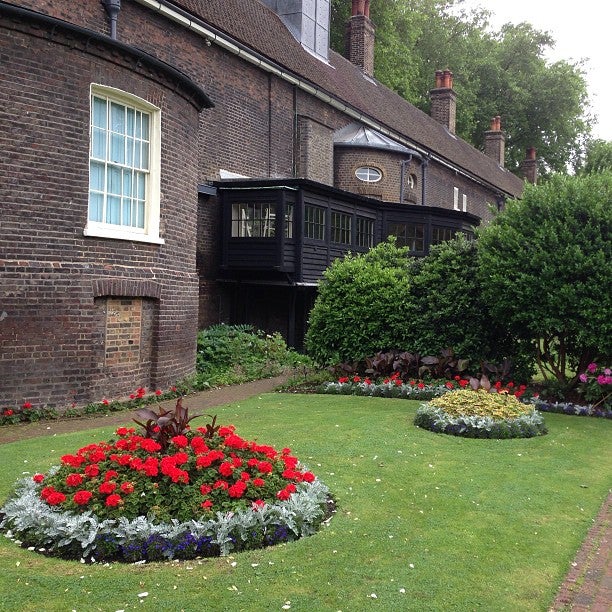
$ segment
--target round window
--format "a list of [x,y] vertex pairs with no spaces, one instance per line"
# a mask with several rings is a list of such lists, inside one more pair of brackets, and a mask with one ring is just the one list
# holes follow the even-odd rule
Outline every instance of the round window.
[[355,172],[356,177],[360,180],[366,182],[379,182],[382,178],[382,172],[378,168],[372,167],[366,166],[368,167],[359,167]]

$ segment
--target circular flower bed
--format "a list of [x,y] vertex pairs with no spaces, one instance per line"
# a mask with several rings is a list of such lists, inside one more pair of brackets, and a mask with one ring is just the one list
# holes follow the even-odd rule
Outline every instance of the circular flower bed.
[[302,465],[287,447],[278,452],[273,447],[245,440],[236,434],[233,426],[215,427],[215,422],[192,431],[186,423],[191,420],[178,401],[176,412],[139,411],[147,418],[144,435],[138,435],[133,428],[118,428],[117,439],[89,445],[61,458],[61,465],[19,482],[13,495],[0,511],[0,526],[23,545],[55,555],[73,559],[134,561],[212,556],[289,541],[314,533],[326,517],[329,500],[328,488]]
[[417,411],[414,422],[416,426],[439,433],[476,438],[504,438],[533,437],[547,433],[543,418],[537,411],[534,405],[522,403],[516,396],[505,393],[490,392],[484,389],[462,389],[456,391],[452,391],[421,406]]

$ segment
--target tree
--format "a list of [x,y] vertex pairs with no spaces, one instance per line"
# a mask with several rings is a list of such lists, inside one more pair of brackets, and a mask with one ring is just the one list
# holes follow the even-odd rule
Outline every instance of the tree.
[[[530,344],[545,379],[552,377],[563,385],[573,386],[577,381],[578,373],[585,370],[590,362],[599,360],[609,363],[612,356],[612,274],[612,171],[580,177],[557,175],[541,186],[526,185],[522,199],[508,202],[506,210],[499,214],[492,223],[479,230],[479,265],[482,276],[483,293],[495,322],[505,325],[511,334]],[[568,368],[574,373],[568,377]]]
[[[435,70],[449,68],[454,74],[454,87],[458,95],[457,134],[476,146],[483,146],[484,132],[489,129],[491,118],[500,114],[506,135],[506,165],[512,171],[517,171],[528,147],[537,148],[540,162],[539,173],[543,176],[554,171],[564,171],[568,164],[578,160],[590,128],[590,120],[585,114],[588,97],[586,83],[580,63],[559,62],[547,64],[545,51],[554,45],[552,37],[526,23],[515,25],[507,24],[497,32],[490,27],[488,11],[461,11],[460,0],[378,0],[371,4],[371,19],[376,24],[375,77],[425,112],[429,112],[429,96]],[[332,0],[332,47],[343,53],[345,25],[350,15],[350,4],[345,0]]]
[[584,162],[579,164],[577,170],[578,174],[591,174],[597,172],[612,171],[612,141],[605,141],[601,139],[595,139],[587,142]]

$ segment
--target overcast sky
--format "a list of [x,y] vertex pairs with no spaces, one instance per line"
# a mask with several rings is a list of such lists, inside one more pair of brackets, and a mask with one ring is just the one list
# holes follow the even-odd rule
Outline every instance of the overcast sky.
[[584,68],[588,85],[592,113],[598,116],[593,129],[593,136],[612,142],[612,32],[610,28],[612,21],[612,5],[609,0],[582,0],[578,2],[564,2],[557,0],[464,0],[463,4],[466,8],[481,7],[491,11],[491,24],[497,31],[501,25],[508,22],[517,23],[527,21],[537,29],[549,32],[557,43],[547,56],[550,61],[587,59]]

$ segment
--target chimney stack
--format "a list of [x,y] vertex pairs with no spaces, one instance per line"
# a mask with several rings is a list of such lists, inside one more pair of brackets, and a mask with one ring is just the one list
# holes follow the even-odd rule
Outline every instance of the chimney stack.
[[374,73],[374,51],[375,29],[374,25],[369,17],[370,0],[352,0],[352,15],[347,24],[345,40],[346,56],[349,61],[360,68],[368,77],[373,77]]
[[490,130],[485,132],[484,139],[485,154],[493,159],[502,167],[504,167],[505,159],[505,136],[501,128],[501,119],[499,115],[491,119],[491,123]]
[[536,153],[536,149],[533,147],[529,147],[526,152],[526,157],[523,161],[521,165],[521,171],[526,181],[533,184],[537,184],[538,175],[538,171]]
[[456,128],[456,94],[453,88],[453,73],[449,70],[437,70],[435,73],[435,88],[430,91],[431,109],[431,117],[446,127],[454,135]]

